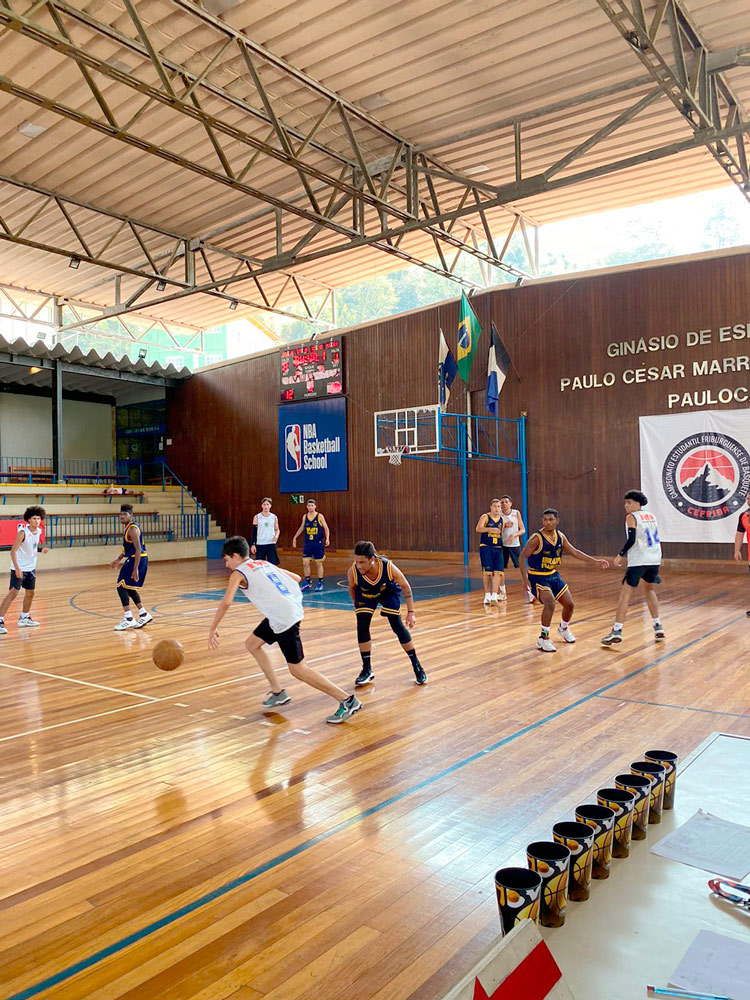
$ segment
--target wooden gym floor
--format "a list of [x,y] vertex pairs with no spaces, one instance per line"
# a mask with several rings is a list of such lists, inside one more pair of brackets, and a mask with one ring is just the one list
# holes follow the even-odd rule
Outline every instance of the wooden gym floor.
[[[714,730],[750,735],[750,676],[746,664],[749,595],[746,575],[668,574],[660,591],[667,641],[656,645],[642,599],[634,601],[622,646],[605,651],[598,642],[610,627],[621,575],[568,565],[565,572],[577,601],[574,629],[579,641],[551,655],[534,650],[540,609],[523,604],[517,575],[511,573],[508,605],[484,610],[480,588],[465,594],[463,567],[427,562],[401,563],[416,584],[418,625],[413,634],[430,683],[417,689],[407,660],[382,618],[373,621],[375,684],[362,691],[364,709],[347,725],[325,726],[333,701],[288,679],[292,702],[277,713],[263,714],[259,705],[267,690],[242,644],[260,616],[244,602],[232,608],[222,628],[221,650],[208,652],[205,635],[226,575],[205,561],[152,565],[145,594],[157,620],[140,632],[113,633],[120,614],[109,570],[46,571],[41,558],[34,612],[42,628],[17,631],[18,600],[8,617],[9,634],[0,639],[0,731],[2,818],[0,850],[0,998],[92,998],[137,1000],[436,1000],[498,935],[492,873],[531,839],[549,836],[549,827],[654,744],[686,754]],[[336,582],[346,563],[331,559],[325,595],[311,597],[302,632],[309,660],[349,689],[359,669],[353,614]],[[151,646],[164,636],[180,638],[188,659],[175,674],[159,674],[150,661]]]

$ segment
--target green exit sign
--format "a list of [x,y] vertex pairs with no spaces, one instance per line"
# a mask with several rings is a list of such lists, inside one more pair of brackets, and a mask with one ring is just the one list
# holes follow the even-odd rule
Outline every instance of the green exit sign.
[[303,494],[290,494],[292,505],[301,505],[305,503],[305,498]]

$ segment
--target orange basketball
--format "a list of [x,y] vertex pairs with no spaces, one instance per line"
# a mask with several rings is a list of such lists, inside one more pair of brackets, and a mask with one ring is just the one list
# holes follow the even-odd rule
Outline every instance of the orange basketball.
[[160,669],[164,671],[172,671],[178,668],[183,662],[185,658],[184,646],[178,640],[172,639],[163,639],[157,643],[153,650],[152,656],[154,664]]

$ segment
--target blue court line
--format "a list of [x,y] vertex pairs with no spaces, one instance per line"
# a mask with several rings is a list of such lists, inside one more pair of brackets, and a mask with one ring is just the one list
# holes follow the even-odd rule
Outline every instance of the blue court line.
[[604,698],[611,700],[656,707],[663,707],[694,712],[738,718],[750,718],[750,714],[744,713],[734,713],[696,707],[663,703],[618,697],[609,695],[598,695],[598,697]]
[[444,769],[414,785],[341,822],[208,893],[85,958],[63,969],[44,980],[6,998],[4,1000],[27,1000],[71,978],[216,900],[321,843],[352,827],[352,826],[498,750],[512,742],[602,695],[613,688],[649,670],[745,618],[744,613],[691,641],[556,711],[518,730],[495,743]]

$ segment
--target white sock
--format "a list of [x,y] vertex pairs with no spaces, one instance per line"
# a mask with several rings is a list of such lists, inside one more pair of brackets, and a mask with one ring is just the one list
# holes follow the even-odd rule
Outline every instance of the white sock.
[[20,618],[24,619],[31,617],[29,612],[21,612]]
[[621,631],[623,627],[623,624],[619,622],[615,622],[612,628],[616,631]]
[[569,628],[570,622],[570,621],[561,620],[560,626],[562,630],[565,630]]
[[144,617],[149,613],[145,607],[141,608],[139,612],[139,616]]
[[506,585],[501,585],[499,588],[500,593],[506,594]]
[[657,617],[653,619],[653,625],[659,627],[661,626],[660,617]]
[[486,592],[485,595],[485,599],[491,599],[492,595],[490,592]]
[[126,610],[124,613],[124,618],[128,620],[132,620],[133,616],[130,610]]

